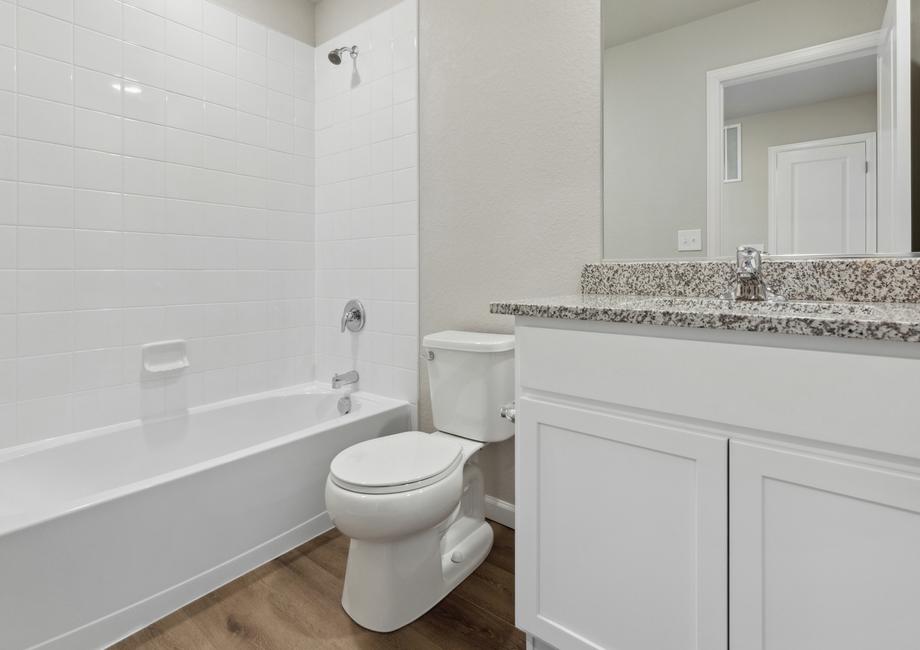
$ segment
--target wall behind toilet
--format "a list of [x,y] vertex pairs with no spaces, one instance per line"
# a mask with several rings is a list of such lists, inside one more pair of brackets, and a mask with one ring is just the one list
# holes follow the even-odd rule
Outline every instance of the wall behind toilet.
[[[463,0],[419,0],[420,137],[420,335],[446,329],[511,332],[513,319],[487,313],[490,300],[505,297],[576,293],[582,264],[600,259],[602,197],[600,166],[601,84],[599,18],[599,0],[573,3],[536,3],[523,0]],[[483,461],[488,494],[513,503],[513,440],[484,451]],[[433,430],[425,364],[421,364],[420,423],[422,430]]]

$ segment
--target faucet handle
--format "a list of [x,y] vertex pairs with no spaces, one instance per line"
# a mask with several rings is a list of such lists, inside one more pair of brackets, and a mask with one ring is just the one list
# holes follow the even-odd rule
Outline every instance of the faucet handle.
[[762,254],[759,249],[749,246],[742,246],[737,249],[736,255],[737,271],[740,277],[749,278],[753,278],[760,275],[762,264]]
[[357,332],[363,329],[366,321],[366,315],[365,310],[361,302],[355,299],[347,301],[341,318],[340,329],[343,334],[347,329],[353,332]]
[[784,298],[771,290],[764,281],[762,271],[762,250],[749,246],[742,246],[737,249],[736,258],[737,263],[735,272],[736,276],[728,290],[722,294],[722,299],[731,300],[764,301],[783,302]]

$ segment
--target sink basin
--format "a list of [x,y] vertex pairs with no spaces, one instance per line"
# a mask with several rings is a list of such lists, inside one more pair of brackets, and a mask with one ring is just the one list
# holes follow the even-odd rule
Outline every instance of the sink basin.
[[753,315],[761,314],[777,317],[850,317],[876,319],[884,317],[884,311],[875,305],[868,304],[848,303],[780,301],[738,301],[708,298],[651,297],[635,299],[626,303],[625,307],[637,310],[678,312],[704,312],[735,313]]

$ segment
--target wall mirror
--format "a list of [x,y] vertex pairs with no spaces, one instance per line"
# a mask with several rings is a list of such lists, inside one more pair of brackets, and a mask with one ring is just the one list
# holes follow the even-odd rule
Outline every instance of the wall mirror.
[[602,0],[604,110],[604,258],[610,260],[715,258],[733,255],[740,244],[783,255],[850,255],[903,254],[920,249],[920,228],[912,225],[911,188],[911,0]]

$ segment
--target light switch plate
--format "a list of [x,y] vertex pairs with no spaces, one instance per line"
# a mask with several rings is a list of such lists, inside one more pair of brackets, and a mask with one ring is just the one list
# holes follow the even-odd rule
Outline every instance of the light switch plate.
[[694,229],[692,230],[678,230],[678,251],[701,251],[702,249],[701,229]]

